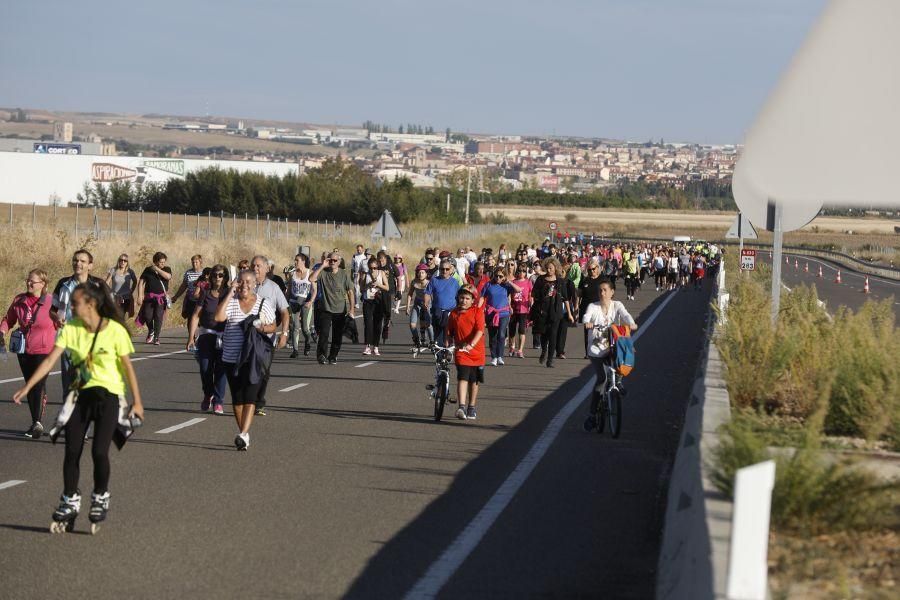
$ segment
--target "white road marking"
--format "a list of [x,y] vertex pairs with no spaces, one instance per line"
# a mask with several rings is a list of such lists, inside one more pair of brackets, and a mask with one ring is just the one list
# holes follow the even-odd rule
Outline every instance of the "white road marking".
[[[145,357],[131,358],[131,363],[145,360],[159,358],[187,352],[187,350],[180,350],[178,351],[165,353],[147,356]],[[7,379],[0,380],[0,384],[12,383],[25,380],[21,377]],[[62,371],[52,371],[48,374],[51,376],[59,375]]]
[[0,484],[0,490],[10,488],[27,482],[24,480],[9,480]]
[[131,362],[136,362],[151,359],[160,358],[164,357],[184,353],[188,351],[182,348],[182,350],[171,352],[152,355],[144,357],[134,358],[131,359]]
[[[582,388],[563,407],[553,418],[526,455],[474,518],[429,568],[405,596],[407,600],[436,597],[442,588],[477,546],[490,528],[525,482],[550,447],[568,419],[587,398],[592,391],[596,378],[592,375]],[[640,327],[633,337],[634,344],[677,293],[671,293]]]
[[304,387],[308,385],[308,383],[298,383],[300,384],[293,385],[283,389],[279,390],[279,392],[289,392],[299,388]]
[[164,429],[154,432],[157,434],[166,434],[197,424],[206,420],[206,418],[201,418],[193,418],[185,422]]
[[373,361],[369,361],[371,362],[366,362],[355,365],[356,368],[361,368],[366,367],[375,364],[377,364]]

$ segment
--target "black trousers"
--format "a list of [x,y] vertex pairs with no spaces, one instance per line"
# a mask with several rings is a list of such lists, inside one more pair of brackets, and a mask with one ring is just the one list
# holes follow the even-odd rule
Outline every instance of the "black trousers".
[[564,318],[560,322],[555,345],[557,357],[564,354],[566,350],[567,336],[570,323],[569,323],[568,319]]
[[[328,312],[323,310],[320,314],[319,319],[320,324],[317,351],[318,356],[325,356],[328,360],[336,359],[341,348],[342,342],[345,313],[336,313]],[[330,349],[329,346],[329,337],[330,339]]]
[[68,496],[77,492],[80,475],[80,460],[85,443],[84,436],[89,423],[94,422],[94,430],[91,451],[94,469],[94,492],[101,493],[108,491],[110,475],[109,449],[112,438],[117,426],[119,410],[119,398],[104,388],[93,387],[85,389],[80,392],[72,414],[65,428],[65,454],[63,470],[64,478],[64,493]]
[[364,329],[364,344],[378,347],[385,322],[385,305],[381,298],[373,300],[363,300],[363,307]]
[[[27,393],[27,398],[32,420],[32,422],[42,421],[43,419],[46,376]],[[24,378],[27,382],[47,355],[31,354],[16,354]]]
[[147,326],[148,332],[152,332],[155,339],[159,339],[163,323],[166,308],[165,304],[161,304],[153,300],[145,299],[141,306],[140,313],[141,320]]
[[546,322],[541,338],[541,348],[542,354],[546,354],[547,360],[552,363],[558,339],[563,322],[561,319],[554,319]]

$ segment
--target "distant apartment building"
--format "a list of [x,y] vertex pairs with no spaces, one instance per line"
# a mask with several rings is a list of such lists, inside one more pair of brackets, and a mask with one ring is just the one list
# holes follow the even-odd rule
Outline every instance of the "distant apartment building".
[[73,139],[73,124],[70,122],[54,122],[54,141],[58,142],[71,143]]
[[512,153],[517,153],[521,154],[523,152],[530,153],[534,152],[539,153],[542,149],[534,144],[530,144],[519,142],[511,142],[487,140],[488,141],[470,140],[465,147],[465,153],[470,154],[497,155],[508,155]]

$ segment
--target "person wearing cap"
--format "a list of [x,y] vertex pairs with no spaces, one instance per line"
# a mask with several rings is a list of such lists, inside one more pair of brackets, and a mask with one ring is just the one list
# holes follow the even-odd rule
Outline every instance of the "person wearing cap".
[[440,345],[444,345],[444,332],[449,314],[457,304],[455,295],[460,288],[460,282],[453,276],[456,270],[451,261],[445,260],[440,263],[439,275],[431,278],[426,288],[424,301],[426,309],[430,314],[435,337],[435,342]]
[[478,397],[479,385],[484,382],[485,345],[484,341],[485,325],[485,312],[475,304],[475,293],[471,286],[467,285],[458,290],[456,294],[456,306],[450,313],[447,320],[446,331],[447,343],[457,347],[454,357],[457,368],[457,394],[459,406],[455,416],[462,420],[477,420],[476,408]]
[[414,345],[412,353],[417,354],[432,343],[434,339],[430,316],[425,306],[425,293],[429,282],[428,277],[429,268],[427,264],[421,263],[416,266],[414,278],[409,287],[407,295],[406,313],[409,317],[409,324]]

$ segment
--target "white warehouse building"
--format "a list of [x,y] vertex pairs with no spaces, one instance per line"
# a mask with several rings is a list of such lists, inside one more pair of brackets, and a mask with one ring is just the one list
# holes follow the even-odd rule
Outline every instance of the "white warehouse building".
[[183,178],[188,173],[205,169],[215,168],[282,176],[289,174],[299,175],[299,164],[293,163],[156,158],[142,157],[41,154],[18,152],[0,152],[0,202],[5,203],[49,205],[55,200],[64,205],[76,201],[76,196],[83,191],[85,184],[92,186],[96,183],[107,184],[115,181],[137,183],[163,183],[172,178]]

